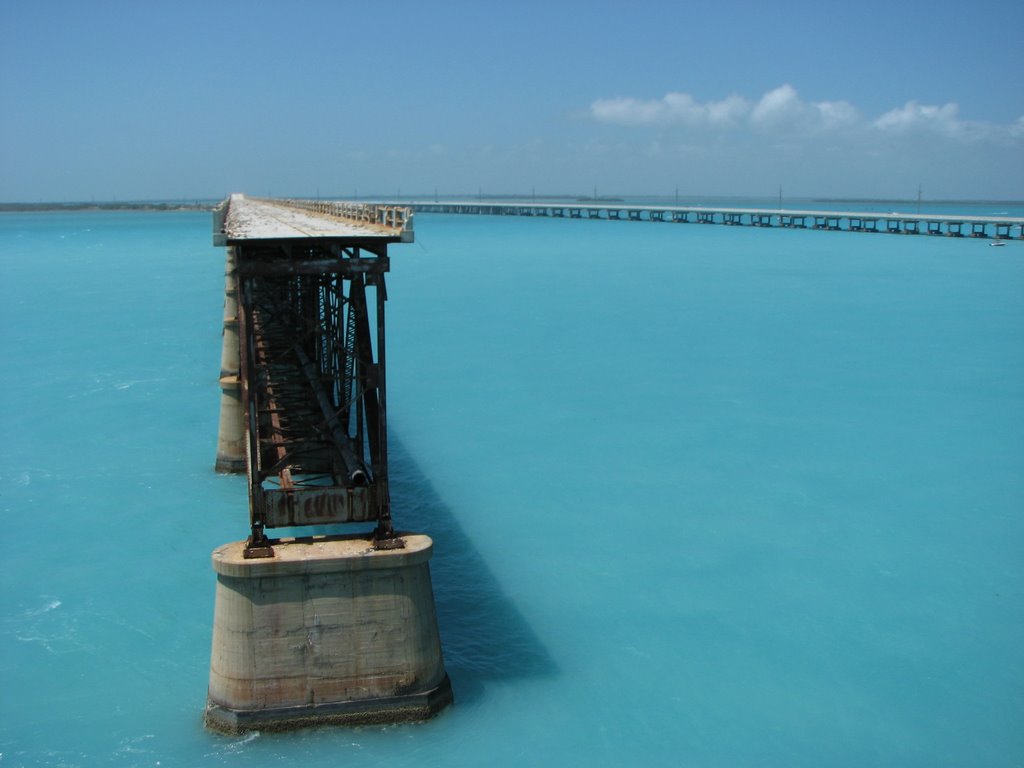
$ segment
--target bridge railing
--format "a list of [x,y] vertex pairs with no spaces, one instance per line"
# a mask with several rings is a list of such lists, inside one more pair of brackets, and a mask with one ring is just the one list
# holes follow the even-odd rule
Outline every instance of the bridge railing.
[[275,199],[270,202],[303,210],[320,215],[324,215],[351,221],[395,229],[402,233],[403,239],[411,239],[413,227],[413,212],[411,207],[381,204],[299,199]]

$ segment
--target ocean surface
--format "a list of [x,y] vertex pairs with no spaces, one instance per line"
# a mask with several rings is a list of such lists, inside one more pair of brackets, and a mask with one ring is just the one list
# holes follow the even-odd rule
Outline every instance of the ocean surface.
[[[419,215],[414,244],[393,247],[389,284],[389,394],[395,524],[434,537],[433,581],[455,706],[425,724],[225,737],[205,732],[201,720],[206,694],[215,580],[209,552],[248,533],[245,480],[215,474],[224,250],[212,248],[208,213],[101,212],[0,214],[0,502],[3,548],[0,584],[0,766],[682,766],[734,768],[780,766],[1021,766],[1024,749],[1024,240],[999,248],[970,239],[622,222]],[[968,214],[1022,213],[988,204]]]

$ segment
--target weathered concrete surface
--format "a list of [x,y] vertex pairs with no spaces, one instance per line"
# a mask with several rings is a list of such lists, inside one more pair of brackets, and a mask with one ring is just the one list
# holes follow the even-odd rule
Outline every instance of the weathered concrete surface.
[[215,467],[215,471],[223,473],[245,473],[246,469],[244,407],[241,398],[241,384],[238,375],[220,377],[221,397],[218,436],[218,446]]
[[219,379],[222,393],[221,397],[217,453],[215,467],[216,471],[227,473],[244,473],[246,469],[244,408],[241,400],[240,365],[235,248],[229,246],[226,250],[225,279],[225,291],[221,366]]
[[426,535],[407,534],[404,549],[375,551],[367,537],[313,537],[275,545],[273,558],[245,560],[243,556],[244,542],[229,543],[212,552],[217,584],[206,723],[210,728],[233,733],[258,729],[283,729],[323,723],[390,722],[428,718],[451,702],[452,696],[442,657],[429,570],[432,542]]

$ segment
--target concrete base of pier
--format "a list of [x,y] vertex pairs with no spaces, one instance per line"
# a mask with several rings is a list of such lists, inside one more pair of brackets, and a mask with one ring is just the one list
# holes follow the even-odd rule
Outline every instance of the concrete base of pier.
[[443,662],[429,570],[432,542],[426,535],[405,534],[403,549],[375,550],[366,536],[312,537],[274,544],[274,558],[244,559],[245,541],[225,545],[212,552],[217,581],[206,725],[212,729],[233,734],[253,730],[281,730],[331,723],[354,724],[407,721],[429,718],[453,701]]
[[215,468],[218,473],[245,473],[247,468],[246,451],[246,430],[244,409],[241,398],[240,359],[237,290],[236,255],[234,247],[228,247],[226,251],[224,312],[220,382],[222,392],[217,454]]
[[245,430],[244,407],[241,400],[241,385],[237,374],[230,374],[220,377],[221,397],[218,437],[218,445],[215,466],[215,470],[220,473],[246,473]]

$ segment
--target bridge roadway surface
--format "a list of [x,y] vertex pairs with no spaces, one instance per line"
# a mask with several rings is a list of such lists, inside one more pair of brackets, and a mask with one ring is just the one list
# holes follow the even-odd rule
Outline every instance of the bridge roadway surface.
[[248,241],[328,239],[339,242],[411,242],[413,238],[411,213],[407,207],[385,205],[306,200],[272,200],[248,197],[241,194],[233,194],[219,209],[214,219],[214,235],[215,245]]
[[995,237],[999,239],[1024,238],[1024,217],[978,216],[963,214],[913,214],[904,212],[838,211],[734,208],[711,208],[696,206],[662,206],[565,202],[530,203],[471,201],[419,202],[391,203],[391,205],[404,205],[415,212],[434,213],[582,218],[685,223],[689,222],[752,226],[818,229],[837,231],[860,231],[954,236]]

